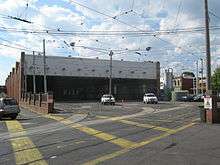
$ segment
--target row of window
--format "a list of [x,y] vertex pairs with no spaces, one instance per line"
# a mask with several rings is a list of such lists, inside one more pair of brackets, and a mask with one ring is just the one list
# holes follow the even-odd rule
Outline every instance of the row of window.
[[180,80],[175,80],[174,82],[174,86],[180,86],[181,83]]
[[[134,74],[136,72],[134,71],[130,71],[131,74]],[[34,68],[32,66],[28,69],[32,70]],[[65,71],[66,69],[67,68],[62,68],[62,71]],[[78,68],[77,71],[82,71],[82,69]],[[90,70],[93,72],[95,72],[95,69]],[[121,72],[123,71],[118,71],[119,74],[123,73]],[[106,70],[106,73],[109,73],[109,70]],[[142,74],[146,74],[146,72],[142,72]],[[38,70],[39,68],[40,67],[35,68]],[[48,70],[49,70],[49,68],[45,68]]]

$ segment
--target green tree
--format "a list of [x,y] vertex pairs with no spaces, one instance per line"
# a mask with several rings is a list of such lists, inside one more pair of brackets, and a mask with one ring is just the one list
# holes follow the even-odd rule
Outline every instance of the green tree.
[[214,72],[213,76],[212,77],[212,89],[219,91],[220,91],[220,68],[217,68]]

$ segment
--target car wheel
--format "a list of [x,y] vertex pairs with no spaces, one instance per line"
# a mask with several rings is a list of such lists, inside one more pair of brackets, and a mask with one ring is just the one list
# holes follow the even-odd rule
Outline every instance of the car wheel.
[[14,120],[17,118],[17,114],[13,114],[12,116],[11,114],[11,119]]

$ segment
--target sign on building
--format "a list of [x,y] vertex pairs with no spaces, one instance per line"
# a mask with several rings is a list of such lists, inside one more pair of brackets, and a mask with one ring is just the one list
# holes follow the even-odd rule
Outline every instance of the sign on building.
[[210,96],[206,96],[205,98],[204,96],[204,108],[207,109],[212,109],[212,98]]

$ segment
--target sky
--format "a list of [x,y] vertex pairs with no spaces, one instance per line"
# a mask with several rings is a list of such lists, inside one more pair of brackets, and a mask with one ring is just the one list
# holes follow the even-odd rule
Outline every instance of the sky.
[[[173,68],[175,75],[179,74],[184,71],[195,71],[196,67],[195,63],[201,58],[205,59],[205,34],[202,29],[204,26],[204,0],[0,0],[0,85],[4,85],[5,80],[12,69],[15,65],[15,62],[20,60],[21,51],[25,51],[28,54],[32,54],[33,51],[42,52],[42,40],[46,39],[46,55],[70,57],[92,58],[109,59],[109,52],[113,49],[113,59],[117,60],[121,59],[131,61],[159,61],[161,65],[161,76],[163,76],[164,69]],[[209,18],[211,30],[210,35],[212,62],[212,72],[220,63],[220,38],[219,34],[220,24],[220,0],[209,0]],[[31,22],[29,23],[12,18],[18,18]],[[191,30],[197,28],[201,30]],[[160,32],[166,31],[165,34]]]

